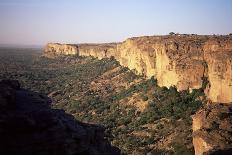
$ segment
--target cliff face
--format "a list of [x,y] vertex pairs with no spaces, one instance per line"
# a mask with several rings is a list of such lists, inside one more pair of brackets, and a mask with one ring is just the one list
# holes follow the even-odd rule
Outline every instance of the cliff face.
[[99,59],[106,58],[106,57],[109,58],[112,56],[116,58],[120,57],[119,56],[116,51],[116,44],[112,43],[108,43],[110,44],[82,44],[78,45],[79,51],[79,55],[82,56],[91,56],[95,57]]
[[122,65],[134,70],[139,74],[149,77],[153,76],[157,79],[159,86],[164,86],[168,87],[172,86],[176,86],[178,90],[195,89],[201,88],[203,83],[203,78],[208,78],[209,84],[207,95],[209,99],[215,102],[229,103],[232,102],[232,60],[232,36],[208,36],[186,35],[177,35],[173,36],[161,36],[139,37],[131,38],[121,43],[113,44],[93,44],[67,45],[55,44],[56,46],[52,44],[48,44],[45,50],[48,56],[50,53],[65,54],[73,54],[83,56],[92,56],[100,59],[113,56]]
[[132,38],[128,39],[122,43],[117,45],[117,52],[120,53],[118,60],[119,61],[121,65],[125,66],[132,70],[132,69],[136,70],[138,74],[144,75],[148,77],[155,76],[156,76],[156,69],[155,64],[156,58],[156,54],[153,47],[152,48],[153,44],[157,38],[155,37],[140,37],[136,38]]
[[232,41],[231,36],[230,38],[226,38],[222,40],[222,39],[218,38],[214,40],[210,39],[212,40],[207,41],[204,47],[204,49],[205,59],[208,65],[208,78],[210,83],[210,87],[208,92],[207,93],[208,97],[214,102],[218,102],[227,103],[232,102]]
[[45,56],[51,57],[61,55],[78,55],[78,50],[77,46],[64,44],[52,43],[48,43],[46,47],[44,52]]
[[200,88],[202,84],[202,80],[201,79],[204,75],[204,71],[203,54],[202,50],[201,45],[202,40],[198,40],[193,37],[187,37],[183,36],[176,38],[166,38],[165,40],[161,39],[160,43],[156,43],[154,47],[156,50],[157,62],[156,60],[157,72],[157,79],[160,86],[165,86],[169,87],[175,85],[178,90],[195,89]]

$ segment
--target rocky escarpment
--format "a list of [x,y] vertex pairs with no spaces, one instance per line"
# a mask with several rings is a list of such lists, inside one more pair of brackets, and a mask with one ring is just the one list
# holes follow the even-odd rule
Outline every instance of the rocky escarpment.
[[212,38],[207,41],[204,46],[204,57],[206,62],[208,66],[208,79],[210,83],[210,85],[209,89],[207,93],[208,97],[210,98],[212,102],[231,103],[232,101],[232,41],[231,37],[229,38],[216,38],[214,39]]
[[63,110],[51,109],[49,105],[50,101],[46,96],[25,90],[21,89],[19,83],[16,81],[5,80],[0,82],[0,144],[1,142],[0,150],[0,154],[6,154],[11,155],[18,154],[29,155],[33,154],[37,155],[65,155],[88,154],[94,154],[98,155],[103,154],[121,154],[117,148],[111,146],[109,142],[104,137],[104,129],[99,126],[91,124],[86,124],[75,120],[73,116],[66,114]]
[[78,50],[77,46],[73,45],[64,44],[54,43],[48,43],[46,49],[45,47],[44,55],[48,57],[53,57],[61,55],[78,55]]
[[129,68],[130,69],[134,70],[139,74],[148,77],[156,76],[156,54],[153,47],[152,48],[153,44],[159,39],[156,37],[140,37],[136,38],[131,38],[117,45],[117,53],[120,53],[120,55],[118,59],[117,59],[120,63],[120,64]]
[[149,77],[153,76],[157,79],[159,86],[164,86],[168,87],[172,86],[176,86],[178,90],[195,89],[201,88],[207,78],[209,82],[208,88],[206,93],[209,99],[214,102],[231,103],[232,101],[232,48],[232,36],[209,36],[187,35],[176,35],[172,36],[151,36],[130,38],[121,43],[103,44],[84,44],[74,45],[48,44],[45,50],[45,55],[58,54],[73,54],[81,56],[92,56],[100,59],[113,56],[122,65],[127,67],[132,70],[134,70],[139,74]]
[[193,117],[193,142],[195,150],[195,154],[197,155],[208,154],[230,154],[232,151],[232,106],[230,105],[216,104],[211,104],[206,107],[198,111]]
[[114,58],[118,59],[120,55],[119,54],[118,52],[117,54],[116,47],[117,44],[115,43],[108,43],[104,44],[83,44],[77,45],[78,47],[80,57],[81,56],[90,56],[100,59],[105,58],[116,57]]

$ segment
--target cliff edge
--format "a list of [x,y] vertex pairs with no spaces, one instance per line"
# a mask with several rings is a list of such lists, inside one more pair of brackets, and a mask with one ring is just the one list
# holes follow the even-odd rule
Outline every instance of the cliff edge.
[[205,85],[206,79],[208,80],[208,84],[206,94],[211,102],[232,103],[232,36],[209,36],[187,35],[169,35],[167,36],[150,36],[130,38],[125,41],[120,43],[98,44],[81,44],[77,45],[55,44],[48,44],[45,49],[44,56],[65,55],[92,56],[99,59],[114,57],[122,65],[136,71],[139,74],[149,78],[153,76],[157,79],[159,86],[164,86],[168,87],[172,86],[176,86],[178,90],[194,89],[198,89]]

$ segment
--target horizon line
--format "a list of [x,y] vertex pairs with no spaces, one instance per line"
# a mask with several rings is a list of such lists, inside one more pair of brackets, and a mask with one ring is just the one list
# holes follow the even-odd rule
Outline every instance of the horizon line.
[[[155,35],[141,35],[132,37],[128,37],[125,39],[121,41],[117,41],[103,42],[74,42],[76,43],[72,42],[68,42],[70,43],[63,41],[65,42],[49,41],[47,43],[39,44],[20,44],[14,43],[15,44],[8,43],[10,44],[6,43],[0,43],[0,48],[43,48],[46,44],[50,43],[54,43],[71,44],[96,44],[119,43],[131,38],[145,37],[160,36],[169,36],[171,35],[169,34],[159,34]],[[205,36],[228,36],[232,35],[232,33],[226,34],[203,34],[187,33],[177,33],[173,32],[174,34],[170,36],[180,35],[188,35]]]

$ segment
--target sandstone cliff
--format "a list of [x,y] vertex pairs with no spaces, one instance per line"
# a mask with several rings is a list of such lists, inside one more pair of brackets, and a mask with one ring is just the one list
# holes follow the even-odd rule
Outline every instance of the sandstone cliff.
[[45,56],[50,57],[52,57],[62,55],[78,55],[78,50],[77,46],[73,45],[64,44],[54,43],[48,43],[46,47],[44,52]]
[[210,84],[210,88],[207,94],[212,101],[214,102],[231,103],[232,101],[232,37],[226,37],[224,38],[212,38],[207,41],[204,46],[204,53],[205,61],[207,62],[208,66],[208,77]]
[[120,53],[120,55],[118,59],[117,59],[120,63],[122,65],[127,67],[132,70],[133,69],[139,74],[147,76],[147,77],[156,76],[156,67],[155,63],[156,59],[156,54],[153,47],[152,48],[153,44],[158,38],[154,37],[139,37],[135,38],[132,38],[128,39],[122,43],[118,44],[117,47],[117,53]]
[[172,86],[176,86],[178,90],[195,89],[201,88],[203,84],[203,79],[208,78],[209,82],[208,88],[206,93],[209,99],[214,102],[231,103],[232,101],[232,36],[209,36],[187,35],[176,35],[172,36],[151,36],[130,38],[121,43],[103,44],[82,44],[76,45],[48,44],[45,50],[45,55],[58,54],[65,55],[70,54],[82,56],[92,56],[100,59],[113,56],[120,64],[134,70],[139,74],[149,77],[153,76],[157,79],[159,86],[164,86],[168,87]]
[[106,44],[80,44],[78,45],[79,53],[80,56],[92,56],[99,59],[106,58],[110,58],[111,56],[116,58],[120,57],[119,56],[116,51],[116,44],[114,43],[110,43]]

